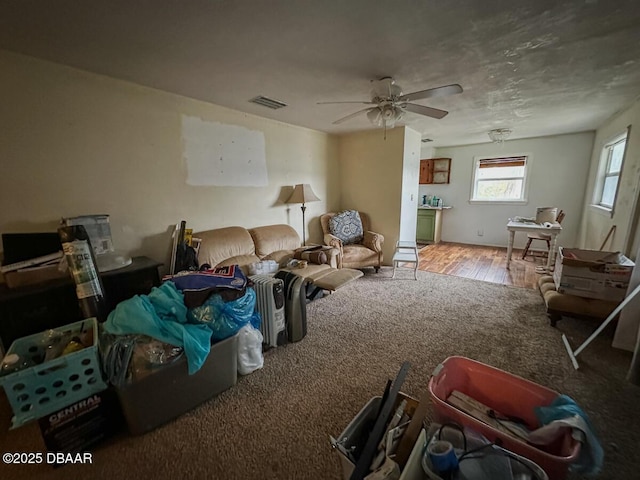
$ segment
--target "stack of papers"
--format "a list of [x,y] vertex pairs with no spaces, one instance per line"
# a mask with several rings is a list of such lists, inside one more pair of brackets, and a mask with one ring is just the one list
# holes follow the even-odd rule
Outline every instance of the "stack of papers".
[[59,251],[50,254],[2,266],[0,270],[3,274],[8,272],[28,270],[46,267],[59,263],[63,256],[63,251]]

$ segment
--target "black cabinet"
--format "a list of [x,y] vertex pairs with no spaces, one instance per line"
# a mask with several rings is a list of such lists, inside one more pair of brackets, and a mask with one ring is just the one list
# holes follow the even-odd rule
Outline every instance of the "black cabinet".
[[[0,341],[5,352],[15,339],[80,320],[81,315],[75,291],[75,285],[69,277],[37,285],[15,289],[10,289],[5,286],[0,286]],[[162,264],[146,257],[135,257],[129,266],[101,274],[108,310],[113,310],[118,303],[137,294],[148,294],[152,287],[160,284],[158,269]]]

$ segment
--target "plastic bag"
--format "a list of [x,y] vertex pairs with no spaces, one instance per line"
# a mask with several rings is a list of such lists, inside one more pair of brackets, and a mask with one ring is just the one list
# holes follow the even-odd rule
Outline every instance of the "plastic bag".
[[207,299],[203,305],[190,309],[187,315],[188,321],[195,323],[206,324],[212,331],[212,341],[221,341],[234,335],[244,326],[250,324],[255,328],[259,328],[261,321],[260,313],[255,312],[256,294],[253,289],[247,289],[244,296],[232,301],[225,302],[219,294],[213,294]]
[[184,349],[157,340],[149,336],[140,334],[112,335],[104,332],[101,336],[101,348],[103,368],[107,377],[112,384],[119,387],[138,381],[165,365],[175,362],[183,356]]
[[238,332],[238,355],[237,359],[238,373],[242,375],[247,375],[258,369],[263,368],[264,359],[262,351],[263,336],[260,331],[254,328],[250,325],[246,325]]
[[131,375],[129,380],[132,382],[138,381],[165,365],[170,364],[181,358],[184,353],[183,348],[171,345],[160,341],[145,335],[135,335],[135,345],[129,367]]
[[[438,480],[449,478],[456,480],[514,480],[518,479],[543,480],[549,480],[545,472],[534,462],[502,448],[490,442],[480,433],[468,427],[464,427],[449,423],[444,425],[432,423],[426,436],[430,439],[423,453],[421,461],[424,472],[429,479]],[[431,461],[428,447],[431,443],[442,440],[451,444],[457,458],[458,468],[453,472],[438,473]]]

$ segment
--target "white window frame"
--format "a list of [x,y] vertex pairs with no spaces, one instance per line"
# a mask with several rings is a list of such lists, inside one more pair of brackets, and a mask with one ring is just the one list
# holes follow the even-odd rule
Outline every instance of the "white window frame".
[[[479,156],[473,157],[472,172],[472,179],[470,191],[469,203],[474,204],[495,204],[528,205],[528,192],[531,167],[533,156],[529,153],[518,153],[516,154],[509,154],[495,155]],[[517,157],[525,157],[525,163],[523,177],[516,177],[524,180],[520,199],[476,199],[475,197],[477,186],[477,175],[480,163],[482,160],[506,158],[514,158]],[[508,180],[508,178],[502,180]]]
[[[594,190],[592,202],[592,207],[596,210],[605,213],[612,217],[613,216],[618,196],[620,184],[626,156],[628,141],[628,129],[623,133],[619,134],[611,138],[604,143],[601,151],[597,177]],[[621,142],[625,142],[622,161],[619,172],[614,176],[609,170],[613,148]],[[618,177],[612,205],[602,204],[602,198],[606,177],[616,176]]]

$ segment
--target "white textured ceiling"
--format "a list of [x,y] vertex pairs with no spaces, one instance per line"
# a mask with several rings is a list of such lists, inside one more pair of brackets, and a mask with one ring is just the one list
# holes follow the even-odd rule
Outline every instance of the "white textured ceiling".
[[[14,51],[172,92],[288,123],[336,133],[372,128],[365,116],[336,126],[331,122],[363,107],[356,105],[316,105],[318,101],[369,100],[370,79],[392,75],[405,93],[457,82],[465,89],[463,94],[415,102],[451,112],[442,121],[410,114],[404,122],[441,146],[488,141],[487,130],[502,127],[513,128],[512,139],[593,130],[614,113],[629,106],[640,94],[640,2],[636,0],[529,1],[507,0],[234,0],[1,0],[0,5],[0,48]],[[272,110],[247,102],[258,94],[288,103],[287,108]]]

